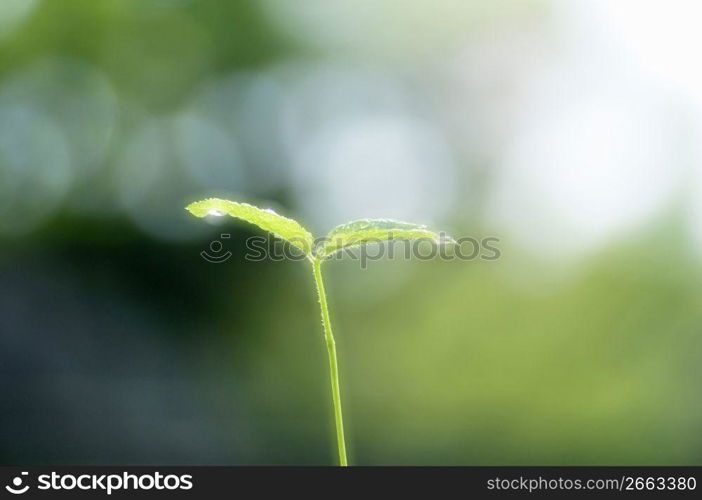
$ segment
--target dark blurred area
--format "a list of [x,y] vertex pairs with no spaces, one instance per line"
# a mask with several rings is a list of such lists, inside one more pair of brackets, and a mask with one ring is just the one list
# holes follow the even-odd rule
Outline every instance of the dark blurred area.
[[[363,270],[350,258],[325,265],[338,348],[351,464],[702,464],[702,289],[700,285],[702,245],[702,72],[693,63],[702,35],[691,22],[701,10],[695,2],[623,2],[411,1],[21,0],[0,1],[0,458],[3,464],[330,464],[334,459],[332,419],[325,354],[313,283],[305,262],[246,261],[245,239],[257,230],[232,220],[201,222],[182,209],[191,201],[214,195],[273,207],[321,235],[337,224],[359,217],[389,217],[426,223],[455,236],[499,237],[499,261],[379,260]],[[231,258],[217,265],[200,257],[225,232]]]

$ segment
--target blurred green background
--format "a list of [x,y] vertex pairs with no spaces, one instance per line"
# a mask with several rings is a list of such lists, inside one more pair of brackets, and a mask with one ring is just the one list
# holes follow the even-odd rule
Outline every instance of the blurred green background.
[[[184,205],[206,196],[222,196],[274,207],[319,234],[344,221],[361,217],[391,217],[425,223],[456,236],[499,237],[499,261],[381,260],[362,270],[350,259],[325,266],[339,354],[350,461],[355,464],[702,464],[702,285],[702,72],[697,61],[702,34],[696,25],[702,9],[697,2],[385,0],[224,1],[208,0],[0,0],[0,461],[9,464],[333,464],[335,458],[326,356],[311,275],[304,262],[245,261],[245,239],[257,231],[231,220],[208,225],[187,215]],[[208,263],[199,254],[219,239],[233,256],[222,264]]]

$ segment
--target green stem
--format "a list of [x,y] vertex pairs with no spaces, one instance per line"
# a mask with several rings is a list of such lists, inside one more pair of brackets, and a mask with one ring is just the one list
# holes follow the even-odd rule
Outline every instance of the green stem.
[[341,403],[337,360],[335,343],[332,331],[327,304],[326,296],[321,271],[321,259],[315,257],[313,264],[315,280],[318,293],[329,359],[330,377],[335,419],[337,441],[339,456],[339,461],[341,466],[347,466],[346,449],[344,435]]

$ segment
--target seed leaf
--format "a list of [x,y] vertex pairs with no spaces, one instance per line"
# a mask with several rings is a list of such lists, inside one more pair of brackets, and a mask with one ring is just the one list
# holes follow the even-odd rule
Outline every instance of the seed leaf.
[[314,241],[312,235],[296,221],[282,216],[270,209],[262,209],[249,204],[214,198],[190,203],[186,208],[190,213],[197,217],[204,217],[208,215],[222,216],[226,214],[253,224],[287,241],[309,255],[313,247]]
[[371,242],[375,242],[400,239],[408,240],[415,239],[428,239],[438,243],[454,242],[452,238],[444,236],[429,230],[423,225],[397,221],[389,219],[363,219],[340,225],[333,229],[318,249],[318,253],[323,257],[327,257],[335,252],[349,247],[360,246]]

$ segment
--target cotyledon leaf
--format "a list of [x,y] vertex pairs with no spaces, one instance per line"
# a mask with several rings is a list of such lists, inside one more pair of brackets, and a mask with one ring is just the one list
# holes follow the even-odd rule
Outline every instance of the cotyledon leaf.
[[345,248],[363,245],[367,243],[389,240],[402,239],[408,240],[415,239],[429,239],[438,243],[449,243],[455,241],[451,238],[426,229],[427,226],[387,219],[363,219],[340,225],[333,229],[318,249],[320,256],[325,257]]
[[204,217],[208,215],[222,216],[226,214],[253,224],[289,242],[307,254],[311,254],[314,242],[313,236],[296,221],[280,215],[270,209],[262,209],[249,204],[214,198],[192,203],[185,208],[196,217]]

